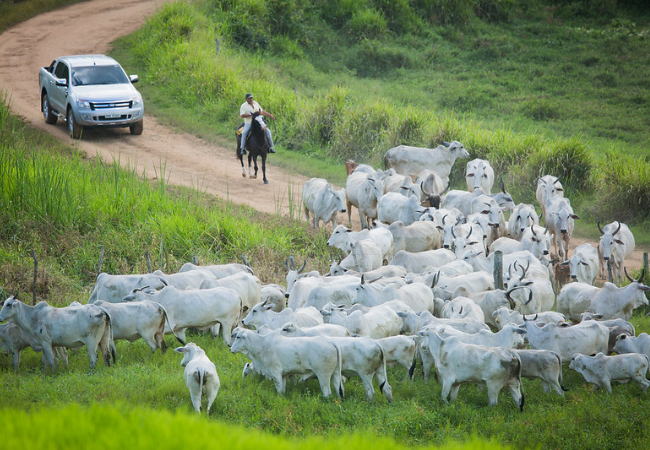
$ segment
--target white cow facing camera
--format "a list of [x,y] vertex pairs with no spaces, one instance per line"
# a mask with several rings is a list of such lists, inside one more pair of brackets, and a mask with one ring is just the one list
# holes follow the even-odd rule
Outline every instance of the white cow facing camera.
[[176,348],[175,351],[183,354],[183,358],[181,362],[181,366],[185,367],[184,376],[187,387],[190,393],[192,403],[195,410],[199,413],[201,412],[201,402],[204,394],[208,401],[206,410],[208,416],[212,404],[218,393],[220,386],[220,381],[215,366],[200,347],[195,344],[190,342],[183,347]]

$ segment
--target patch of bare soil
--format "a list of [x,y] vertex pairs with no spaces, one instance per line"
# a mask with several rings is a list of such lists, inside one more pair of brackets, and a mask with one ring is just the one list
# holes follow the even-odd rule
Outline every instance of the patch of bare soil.
[[[38,90],[38,73],[40,67],[49,65],[51,61],[62,55],[106,53],[115,39],[138,29],[167,0],[93,0],[39,15],[0,34],[0,60],[5,61],[0,67],[0,84],[11,100],[13,112],[23,117],[35,127],[74,145],[91,157],[103,157],[110,161],[114,159],[137,169],[138,173],[145,171],[150,178],[155,178],[163,167],[170,183],[190,187],[196,187],[218,197],[240,204],[248,205],[264,213],[289,214],[288,193],[300,193],[307,177],[286,172],[267,163],[267,175],[270,185],[264,185],[260,175],[257,179],[243,178],[239,162],[235,158],[235,141],[232,148],[210,145],[193,135],[175,132],[160,124],[155,117],[147,115],[144,121],[144,133],[140,136],[132,136],[127,129],[85,130],[80,143],[72,142],[63,123],[47,126],[40,111],[40,96]],[[625,265],[638,269],[643,264],[642,251],[637,250]],[[356,229],[361,228],[356,209],[353,213],[353,224]],[[571,247],[587,242],[583,239],[574,239]],[[233,106],[233,116],[238,115],[239,104]],[[342,222],[348,218],[341,213],[338,220]],[[272,164],[273,154],[268,161]]]

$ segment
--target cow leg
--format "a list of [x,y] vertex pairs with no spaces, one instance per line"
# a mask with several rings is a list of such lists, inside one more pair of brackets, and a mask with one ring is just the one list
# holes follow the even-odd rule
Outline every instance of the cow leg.
[[450,398],[452,402],[456,400],[459,391],[460,385],[461,384],[456,384],[452,386],[450,393]]
[[389,402],[392,403],[392,388],[388,382],[387,378],[386,369],[383,363],[376,372],[377,379],[380,387],[380,391],[383,392]]
[[53,348],[56,357],[60,358],[63,362],[67,370],[68,366],[68,357],[66,348],[58,346]]
[[49,365],[53,374],[56,364],[55,360],[53,347],[51,342],[42,342],[41,344],[42,346],[43,356]]
[[21,350],[17,350],[13,352],[12,361],[13,368],[15,372],[18,372],[20,362]]
[[493,406],[497,405],[498,401],[498,397],[499,393],[503,386],[501,383],[489,382],[487,382],[488,396],[489,403],[492,407]]
[[323,396],[327,398],[327,397],[331,396],[332,393],[331,388],[331,376],[332,375],[328,376],[324,374],[320,373],[317,376]]
[[200,386],[200,382],[197,378],[199,377],[198,373],[194,373],[187,381],[187,386],[190,393],[191,401],[194,408],[196,412],[200,414],[201,406],[201,397],[202,387]]
[[346,207],[348,219],[348,228],[350,228],[352,227],[351,216],[351,212],[352,204],[347,200],[347,196],[346,199]]
[[372,375],[364,374],[359,374],[360,377],[363,385],[366,396],[367,402],[371,402],[374,396],[375,391],[372,382]]
[[443,384],[442,388],[441,395],[442,400],[446,403],[449,403],[448,397],[453,386],[453,382],[451,380],[445,379],[444,381],[443,379]]
[[207,379],[205,381],[205,385],[206,385],[205,389],[207,398],[207,402],[206,413],[209,418],[210,409],[218,393],[220,386],[219,381],[211,375],[206,375]]
[[424,379],[426,382],[429,378],[434,361],[433,357],[428,350],[422,350],[421,348],[420,353],[422,361]]

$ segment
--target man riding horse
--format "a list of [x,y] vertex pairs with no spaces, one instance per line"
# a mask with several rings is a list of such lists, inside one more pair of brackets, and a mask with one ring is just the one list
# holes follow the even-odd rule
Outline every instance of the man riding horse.
[[[253,95],[251,93],[247,93],[245,97],[245,101],[240,108],[240,115],[244,120],[244,126],[241,135],[241,155],[245,155],[246,153],[247,138],[252,124],[252,118],[254,113],[256,112],[275,121],[275,117],[271,114],[263,110],[259,104],[253,99]],[[268,153],[276,153],[270,130],[267,126],[265,130],[269,146]]]

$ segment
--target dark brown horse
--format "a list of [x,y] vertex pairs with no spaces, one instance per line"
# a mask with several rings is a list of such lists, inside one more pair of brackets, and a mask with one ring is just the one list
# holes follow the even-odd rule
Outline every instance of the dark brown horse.
[[[259,112],[252,113],[252,123],[248,135],[248,142],[246,146],[248,154],[248,169],[250,178],[257,178],[258,169],[257,158],[261,156],[263,177],[264,184],[269,184],[266,175],[266,161],[269,145],[265,131],[262,127],[263,123],[265,125],[264,119]],[[242,169],[242,176],[246,178],[243,157],[240,152],[241,146],[241,134],[236,134],[237,142],[236,156],[240,161]],[[254,175],[251,171],[251,161],[254,165]]]

